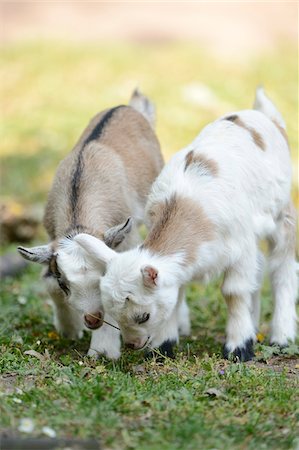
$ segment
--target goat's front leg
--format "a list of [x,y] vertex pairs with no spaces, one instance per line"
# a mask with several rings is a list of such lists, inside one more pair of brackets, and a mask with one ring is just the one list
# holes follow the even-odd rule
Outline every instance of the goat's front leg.
[[255,340],[255,327],[252,316],[252,294],[255,288],[255,282],[257,271],[256,262],[256,258],[252,258],[251,264],[242,266],[241,262],[237,268],[232,268],[226,272],[222,288],[222,292],[226,301],[228,309],[227,336],[224,348],[224,357],[228,359],[231,355],[235,361],[246,361],[251,360],[254,356],[254,350],[253,348]]
[[157,349],[159,353],[170,358],[174,358],[174,354],[173,347],[178,343],[179,339],[178,313],[179,304],[177,304],[175,309],[172,315],[168,321],[156,334],[151,344],[153,349],[153,353],[155,353],[155,349]]
[[[97,358],[101,355],[103,355],[110,359],[117,359],[120,357],[121,351],[120,331],[110,325],[104,323],[100,328],[93,331],[92,332],[90,347],[88,352],[88,356]],[[117,326],[117,324],[111,317],[106,314],[105,316],[105,320],[115,326]]]
[[65,301],[62,295],[55,295],[51,295],[53,301],[54,319],[54,325],[59,334],[69,339],[78,339],[82,338],[83,334],[84,325],[83,320],[80,314],[69,305]]

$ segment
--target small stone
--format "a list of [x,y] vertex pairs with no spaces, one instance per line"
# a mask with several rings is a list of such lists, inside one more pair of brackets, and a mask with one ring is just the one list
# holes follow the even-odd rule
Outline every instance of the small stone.
[[49,437],[51,438],[55,438],[56,437],[56,433],[55,430],[47,426],[44,426],[42,429],[43,434],[44,434]]
[[227,398],[225,394],[223,392],[216,388],[210,388],[203,392],[207,395],[211,397],[218,398]]
[[27,299],[23,296],[19,296],[18,299],[17,298],[19,304],[24,305],[27,303]]
[[141,365],[136,365],[132,367],[132,371],[136,374],[140,374],[145,372],[145,368],[144,365],[143,365],[139,364]]

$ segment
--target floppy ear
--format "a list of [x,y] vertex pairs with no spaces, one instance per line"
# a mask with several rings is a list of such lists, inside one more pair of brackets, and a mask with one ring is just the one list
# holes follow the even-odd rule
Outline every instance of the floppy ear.
[[113,227],[107,230],[104,234],[104,241],[106,245],[113,249],[120,245],[126,237],[130,232],[132,228],[133,220],[130,216],[125,222],[119,225]]
[[84,233],[80,233],[72,239],[79,244],[87,253],[94,261],[106,264],[117,254],[102,241],[93,236]]
[[30,261],[35,262],[42,264],[48,262],[51,258],[53,254],[53,251],[50,244],[46,245],[29,248],[18,246],[18,250],[22,257]]
[[151,266],[147,265],[148,266],[143,266],[141,269],[142,276],[143,278],[143,282],[145,287],[153,288],[153,287],[157,286],[158,278],[158,270],[155,268]]

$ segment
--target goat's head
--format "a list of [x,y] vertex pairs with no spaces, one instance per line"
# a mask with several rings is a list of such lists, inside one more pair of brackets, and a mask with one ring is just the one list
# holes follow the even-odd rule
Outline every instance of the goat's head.
[[[104,273],[106,265],[105,261],[99,260],[95,261],[92,252],[87,252],[76,240],[76,236],[70,236],[61,238],[58,242],[54,242],[47,245],[29,248],[19,247],[18,249],[20,253],[24,258],[44,265],[45,269],[43,275],[48,290],[55,302],[64,302],[84,316],[85,325],[90,329],[94,329],[98,328],[102,325],[104,316],[100,293],[99,282],[100,276]],[[130,217],[126,222],[122,224],[109,229],[104,234],[104,240],[103,244],[107,250],[112,252],[111,248],[115,248],[120,245],[129,233],[132,227],[132,220]],[[95,239],[100,242],[103,242],[89,235],[90,240]]]
[[78,235],[74,238],[86,251],[94,261],[94,265],[103,264],[107,266],[99,280],[101,292],[101,299],[104,311],[118,323],[125,343],[135,349],[140,349],[149,345],[158,346],[164,341],[160,338],[165,326],[172,316],[178,297],[178,285],[166,269],[171,263],[163,258],[153,256],[147,251],[136,248],[122,253],[118,253],[107,247],[104,242],[83,233]]

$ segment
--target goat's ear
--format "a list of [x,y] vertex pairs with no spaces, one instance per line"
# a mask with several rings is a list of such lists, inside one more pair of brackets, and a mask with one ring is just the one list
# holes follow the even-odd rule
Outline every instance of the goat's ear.
[[104,242],[91,235],[85,234],[86,233],[81,233],[76,235],[73,239],[76,242],[83,248],[92,259],[96,262],[104,263],[105,265],[117,254],[112,249],[107,246]]
[[142,278],[143,276],[143,282],[145,287],[153,288],[153,287],[157,286],[158,280],[158,270],[152,266],[146,265],[141,268]]
[[130,232],[132,228],[133,220],[130,216],[125,222],[119,225],[113,227],[107,230],[104,234],[104,241],[107,246],[113,249],[120,245],[126,237]]
[[46,245],[29,248],[21,247],[18,247],[18,250],[22,257],[30,261],[39,263],[41,264],[49,262],[53,254],[53,251],[50,244]]

